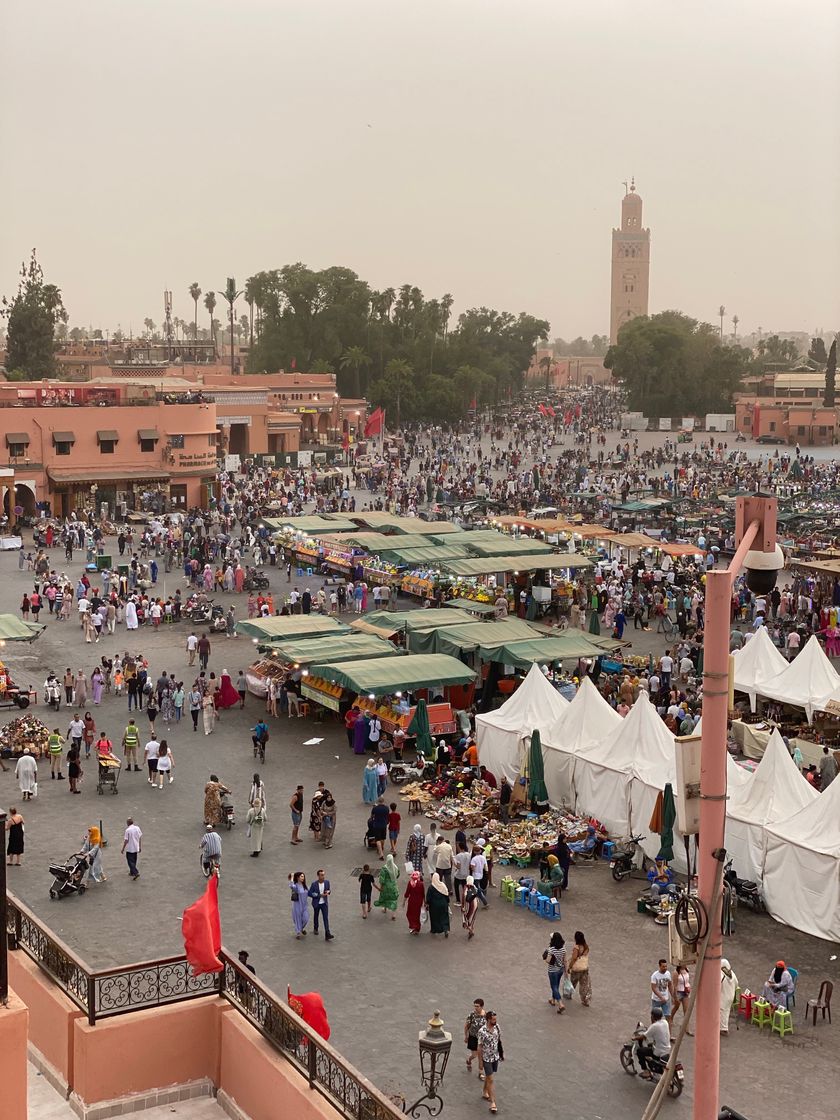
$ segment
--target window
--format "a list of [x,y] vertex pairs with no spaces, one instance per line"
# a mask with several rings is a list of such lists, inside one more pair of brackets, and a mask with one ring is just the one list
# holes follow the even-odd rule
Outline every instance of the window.
[[100,439],[99,444],[100,454],[113,454],[115,450],[116,441],[108,439]]
[[827,430],[826,426],[822,425],[820,425],[818,431],[820,436],[825,436],[826,434]]
[[169,439],[170,445],[172,449],[184,449],[184,434],[178,434],[176,435],[170,435]]
[[22,443],[10,442],[8,445],[8,449],[10,458],[15,458],[20,457],[26,454],[26,449],[27,445]]
[[217,432],[212,434],[208,435],[208,446],[212,447],[216,447],[218,442],[217,437]]
[[63,441],[55,440],[55,451],[56,455],[69,456],[71,452],[72,444],[68,441]]
[[799,425],[797,428],[797,434],[800,436],[804,436],[805,434],[806,429],[804,425]]
[[156,447],[156,440],[152,439],[148,439],[140,438],[140,449],[142,453],[154,452]]
[[772,433],[776,431],[776,422],[774,421],[770,421],[769,424],[769,431]]

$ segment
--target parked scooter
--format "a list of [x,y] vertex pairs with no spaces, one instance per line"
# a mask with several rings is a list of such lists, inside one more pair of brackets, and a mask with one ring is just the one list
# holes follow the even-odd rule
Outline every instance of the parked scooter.
[[724,877],[724,882],[734,891],[738,901],[747,904],[757,913],[765,912],[766,908],[758,884],[753,881],[739,878],[733,867],[733,861],[729,860],[725,866]]
[[626,845],[616,850],[610,862],[610,867],[613,879],[618,883],[630,876],[635,868],[635,862],[641,843],[646,837],[640,835],[636,836],[631,835]]
[[[636,1026],[632,1039],[625,1043],[620,1052],[620,1060],[622,1067],[627,1074],[634,1076],[641,1072],[641,1065],[637,1069],[638,1055],[637,1048],[639,1044],[645,1037],[645,1026],[640,1020]],[[667,1095],[675,1099],[681,1095],[684,1087],[685,1073],[684,1068],[681,1062],[677,1062],[668,1085]],[[650,1082],[653,1086],[660,1080],[666,1068],[667,1062],[662,1059],[652,1056],[647,1056],[646,1061],[648,1069],[652,1076]]]

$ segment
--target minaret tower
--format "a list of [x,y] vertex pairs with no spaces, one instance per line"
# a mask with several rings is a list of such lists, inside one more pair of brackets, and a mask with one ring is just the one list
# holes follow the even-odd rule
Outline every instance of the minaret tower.
[[650,254],[650,230],[642,227],[642,200],[635,188],[635,183],[632,179],[629,186],[625,183],[625,195],[622,200],[621,227],[612,231],[612,252],[610,338],[611,345],[616,342],[620,328],[633,317],[648,314]]

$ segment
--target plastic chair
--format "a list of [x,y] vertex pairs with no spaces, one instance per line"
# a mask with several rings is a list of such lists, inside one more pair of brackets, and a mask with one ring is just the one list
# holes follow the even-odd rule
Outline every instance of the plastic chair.
[[817,1015],[817,1011],[820,1010],[822,1014],[822,1019],[824,1022],[827,1012],[829,1024],[831,1024],[831,1011],[830,1007],[833,990],[833,983],[825,979],[821,984],[819,991],[818,998],[807,1000],[805,1021],[807,1022],[809,1012],[813,1011],[813,1025],[816,1026]]
[[773,1014],[771,1028],[771,1033],[778,1032],[781,1038],[786,1034],[793,1034],[792,1016],[790,1011],[780,1008],[776,1008]]
[[766,1025],[772,1025],[772,1007],[768,1002],[760,998],[753,1003],[751,1022],[762,1029]]
[[515,896],[514,901],[517,906],[527,907],[528,903],[528,896],[529,892],[527,888],[518,885],[515,889]]
[[799,974],[797,969],[793,968],[788,968],[788,972],[789,972],[793,981],[793,990],[786,998],[786,1005],[788,1011],[791,1007],[795,1007],[795,994],[798,977]]

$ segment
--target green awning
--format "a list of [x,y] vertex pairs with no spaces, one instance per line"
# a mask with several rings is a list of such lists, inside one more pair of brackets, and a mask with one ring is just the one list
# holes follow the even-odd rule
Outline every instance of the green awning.
[[308,665],[314,662],[340,662],[353,659],[387,657],[396,656],[399,651],[389,642],[373,635],[351,632],[344,634],[330,634],[314,637],[290,639],[277,639],[261,643],[261,647],[285,662],[295,665]]
[[25,641],[30,642],[37,638],[46,628],[45,624],[24,621],[12,614],[0,614],[0,641]]
[[263,619],[243,620],[236,623],[236,632],[262,641],[274,639],[314,637],[326,634],[336,635],[350,632],[348,627],[327,615],[302,615],[278,616]]
[[313,537],[325,536],[335,533],[356,530],[356,524],[345,517],[336,515],[332,517],[316,515],[295,517],[265,517],[260,520],[270,529],[276,531],[295,531]]
[[476,541],[469,546],[471,551],[479,556],[512,556],[520,554],[535,554],[539,553],[552,554],[553,550],[552,546],[542,541],[526,538],[517,539],[499,534],[499,540],[484,539]]
[[480,602],[466,598],[457,597],[443,603],[445,607],[455,607],[463,610],[469,613],[484,616],[494,615],[495,611],[494,604],[484,602]]
[[464,621],[460,625],[428,630],[415,630],[407,635],[408,646],[413,653],[445,653],[453,656],[478,650],[483,652],[499,648],[508,642],[537,638],[536,632],[524,621],[515,618],[495,621]]
[[[380,551],[379,556],[388,562],[408,567],[419,567],[423,565],[436,565],[445,560],[468,558],[471,553],[465,548],[459,546],[433,545],[428,544],[422,547],[405,548],[395,547]],[[393,539],[399,541],[398,537]]]
[[441,563],[441,570],[448,575],[466,577],[518,571],[552,570],[565,569],[574,570],[591,566],[590,561],[584,556],[574,553],[553,554],[527,554],[516,556],[509,555],[447,561]]
[[373,611],[362,616],[367,622],[375,626],[389,629],[391,633],[420,629],[427,629],[439,626],[459,625],[464,622],[463,618],[459,618],[457,612],[440,608],[431,608],[406,611]]
[[428,537],[433,534],[444,534],[448,532],[459,532],[459,526],[446,522],[428,522],[420,518],[408,517],[403,517],[382,511],[358,511],[352,515],[356,522],[374,530],[404,534],[420,534]]
[[364,550],[371,554],[382,554],[395,549],[425,548],[430,546],[429,537],[417,534],[388,535],[377,532],[365,532],[357,530],[352,532],[342,533],[339,539],[342,544],[347,543]]
[[465,684],[475,680],[475,673],[454,657],[430,654],[426,655],[411,655],[395,658],[378,658],[338,663],[317,663],[310,667],[311,676],[325,679],[358,694],[379,696],[438,685],[442,686]]
[[548,664],[566,659],[585,657],[597,657],[605,651],[584,638],[567,638],[558,636],[528,639],[506,643],[500,647],[488,652],[487,656],[482,655],[482,659],[515,666],[529,666],[533,664]]
[[611,652],[620,649],[625,643],[606,636],[594,635],[587,631],[574,627],[568,627],[562,630],[536,622],[532,622],[533,628],[540,633],[552,638],[556,637],[565,640],[573,639],[586,641],[597,648],[599,652]]

